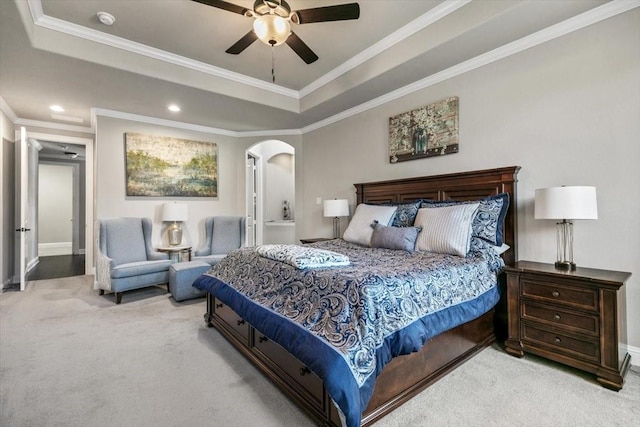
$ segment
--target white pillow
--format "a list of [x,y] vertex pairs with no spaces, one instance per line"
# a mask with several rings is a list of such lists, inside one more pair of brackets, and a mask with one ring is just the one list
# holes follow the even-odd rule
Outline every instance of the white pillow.
[[423,208],[419,209],[414,224],[416,227],[421,226],[422,230],[419,235],[416,242],[416,250],[426,251],[445,254],[450,254],[465,257],[469,249],[472,232],[471,226],[479,205],[479,203],[470,203],[443,207],[429,208]]
[[397,206],[385,206],[361,204],[356,207],[354,215],[344,233],[343,238],[345,241],[366,246],[370,246],[371,238],[373,232],[372,223],[376,220],[383,225],[389,225],[395,214]]

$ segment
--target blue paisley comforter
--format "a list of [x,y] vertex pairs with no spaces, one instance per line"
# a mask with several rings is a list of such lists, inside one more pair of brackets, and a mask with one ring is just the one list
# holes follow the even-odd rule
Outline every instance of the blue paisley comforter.
[[340,409],[348,427],[360,426],[361,416],[373,392],[375,379],[392,357],[417,351],[433,336],[478,317],[490,310],[498,302],[497,275],[505,264],[488,243],[474,237],[467,257],[364,247],[338,240],[315,243],[314,247],[345,254],[351,265],[324,269],[300,270],[288,264],[263,257],[253,248],[242,248],[234,251],[194,283],[195,287],[209,291],[268,337],[282,346],[322,378],[329,393]]

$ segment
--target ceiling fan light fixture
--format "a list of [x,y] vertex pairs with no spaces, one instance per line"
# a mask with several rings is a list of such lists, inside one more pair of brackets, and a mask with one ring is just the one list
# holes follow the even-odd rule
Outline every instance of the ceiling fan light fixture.
[[291,26],[288,20],[280,16],[272,14],[266,14],[268,15],[263,15],[256,18],[253,24],[254,31],[259,39],[264,43],[271,46],[277,46],[285,42],[291,32]]

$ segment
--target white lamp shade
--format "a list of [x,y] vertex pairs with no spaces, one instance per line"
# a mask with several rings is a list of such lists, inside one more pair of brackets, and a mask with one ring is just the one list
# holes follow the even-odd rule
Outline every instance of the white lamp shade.
[[324,217],[344,217],[349,216],[349,207],[347,199],[334,199],[332,200],[325,200],[323,207],[323,213]]
[[534,215],[536,219],[566,219],[570,220],[589,219],[598,219],[597,209],[596,188],[591,186],[563,186],[561,187],[554,187],[535,190],[535,211]]
[[164,203],[162,213],[162,221],[169,221],[173,222],[178,221],[188,221],[188,210],[186,204],[174,203]]

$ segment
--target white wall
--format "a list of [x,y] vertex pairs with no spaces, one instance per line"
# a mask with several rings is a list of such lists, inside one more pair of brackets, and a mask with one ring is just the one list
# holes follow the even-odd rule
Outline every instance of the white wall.
[[38,180],[38,250],[39,256],[72,254],[72,231],[73,205],[73,166],[63,165],[40,164]]
[[[347,198],[355,203],[354,183],[517,165],[521,166],[518,188],[519,259],[548,262],[555,261],[555,227],[553,221],[535,220],[533,216],[534,189],[562,185],[593,185],[597,187],[599,217],[598,221],[575,221],[575,260],[580,266],[633,272],[626,286],[629,344],[640,349],[640,295],[640,24],[640,11],[636,9],[510,57],[448,80],[384,105],[304,135],[304,156],[297,155],[304,181],[303,218],[298,215],[298,233],[310,236],[331,236],[331,220],[322,218],[322,207],[315,204],[315,198]],[[460,153],[393,164],[388,161],[388,117],[455,95],[460,99]]]
[[[237,143],[230,137],[105,117],[98,117],[96,131],[96,206],[95,219],[126,216],[151,218],[154,224],[152,241],[155,246],[167,243],[166,225],[161,222],[161,207],[165,201],[177,201],[188,205],[189,220],[183,226],[183,243],[190,244],[196,249],[200,248],[204,240],[204,217],[219,215],[244,215],[244,158],[246,147]],[[145,134],[175,137],[216,143],[218,150],[218,198],[183,198],[125,197],[125,160],[124,137],[125,132],[136,132]]]

